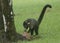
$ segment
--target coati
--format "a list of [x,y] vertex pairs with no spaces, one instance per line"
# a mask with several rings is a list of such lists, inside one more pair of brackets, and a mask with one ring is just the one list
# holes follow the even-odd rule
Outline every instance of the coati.
[[[35,31],[35,35],[38,35],[39,24],[40,25],[43,18],[45,12],[48,7],[51,8],[52,8],[52,6],[48,4],[46,5],[45,5],[38,19],[39,20],[31,19],[32,18],[25,20],[23,23],[23,27],[25,28],[25,32],[26,31],[29,33],[31,33],[32,36],[34,31]],[[27,30],[28,30],[29,31],[27,31]]]

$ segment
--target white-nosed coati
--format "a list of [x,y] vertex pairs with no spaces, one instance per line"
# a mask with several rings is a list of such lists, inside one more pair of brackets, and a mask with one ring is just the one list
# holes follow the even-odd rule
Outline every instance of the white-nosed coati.
[[[52,8],[52,6],[48,4],[46,5],[45,5],[38,19],[39,20],[32,19],[28,19],[23,22],[23,25],[25,29],[25,32],[27,29],[28,31],[27,32],[31,33],[32,36],[34,31],[35,31],[35,34],[38,35],[38,32],[39,26],[43,18],[44,14],[46,10],[46,8],[49,8],[47,7]],[[29,30],[28,30],[28,29],[29,29]]]

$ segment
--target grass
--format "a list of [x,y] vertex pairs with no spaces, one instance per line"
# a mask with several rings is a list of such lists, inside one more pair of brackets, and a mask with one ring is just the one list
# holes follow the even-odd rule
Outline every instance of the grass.
[[52,6],[52,8],[51,9],[47,9],[46,13],[45,14],[44,18],[40,26],[39,27],[39,35],[43,37],[42,38],[33,40],[31,41],[25,41],[27,42],[23,41],[23,42],[19,40],[17,43],[60,43],[60,7],[59,3],[60,5],[60,0],[13,0],[13,7],[15,15],[15,21],[16,31],[19,33],[23,33],[24,28],[23,27],[23,21],[27,19],[28,18],[33,18],[37,20],[40,14],[42,9],[44,6],[44,5],[49,4],[53,5]]

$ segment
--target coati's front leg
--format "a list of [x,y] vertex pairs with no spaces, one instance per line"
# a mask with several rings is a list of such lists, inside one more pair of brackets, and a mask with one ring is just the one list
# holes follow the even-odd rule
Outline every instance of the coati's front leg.
[[34,35],[34,31],[36,36],[37,34],[38,36],[38,27],[36,27],[32,29],[30,28],[28,32],[29,33],[31,33],[31,35]]
[[34,29],[31,29],[30,32],[32,36],[34,33]]
[[29,30],[27,32],[31,34],[32,35],[33,35],[34,29],[29,28]]
[[38,31],[39,27],[35,27],[35,35],[38,35]]

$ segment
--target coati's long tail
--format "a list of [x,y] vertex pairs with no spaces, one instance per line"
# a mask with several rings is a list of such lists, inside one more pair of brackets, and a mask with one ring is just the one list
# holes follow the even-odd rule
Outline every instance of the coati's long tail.
[[52,8],[52,6],[48,4],[49,5],[45,5],[38,19],[38,24],[40,24],[43,18],[44,14],[46,10],[46,8],[49,8],[47,7]]

